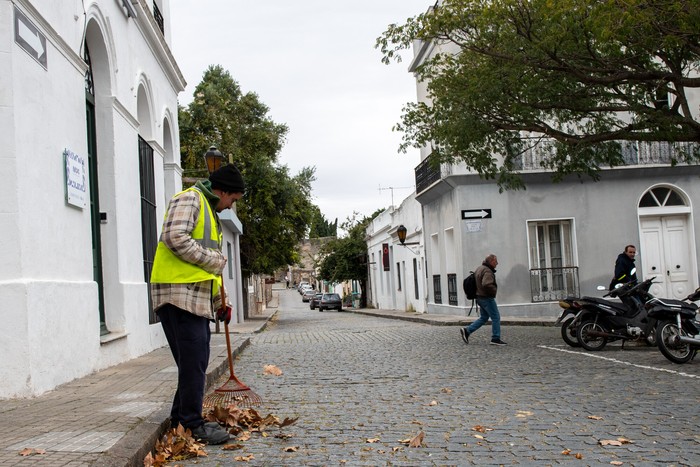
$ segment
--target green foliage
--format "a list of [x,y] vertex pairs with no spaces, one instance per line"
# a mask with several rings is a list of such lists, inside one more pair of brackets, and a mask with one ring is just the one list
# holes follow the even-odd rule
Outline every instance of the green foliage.
[[356,280],[360,282],[360,286],[363,292],[361,306],[365,307],[366,301],[367,265],[367,245],[365,239],[367,226],[380,211],[376,211],[372,216],[357,220],[356,213],[340,226],[348,234],[344,237],[333,239],[323,246],[321,253],[322,259],[319,266],[319,278],[332,282],[340,282],[348,280]]
[[242,270],[244,275],[264,273],[271,274],[278,268],[299,261],[296,246],[307,232],[314,206],[311,202],[311,184],[315,179],[314,168],[305,168],[292,177],[288,168],[276,163],[287,132],[287,126],[273,122],[267,114],[269,110],[254,93],[244,94],[228,72],[219,66],[210,66],[194,92],[194,100],[188,107],[179,109],[179,117],[181,144],[181,161],[185,175],[207,176],[203,155],[212,143],[240,169],[246,184],[246,194],[236,205],[236,212],[242,223],[244,232],[240,239]]
[[[690,99],[700,85],[700,0],[679,1],[620,0],[444,0],[437,8],[408,20],[404,25],[391,25],[377,41],[385,63],[400,59],[398,51],[411,47],[415,40],[434,43],[438,51],[416,69],[418,79],[428,83],[429,103],[408,103],[396,129],[404,133],[401,148],[431,146],[437,162],[464,163],[487,179],[497,179],[501,188],[519,188],[524,186],[517,168],[523,153],[537,144],[546,156],[542,167],[552,171],[555,182],[569,174],[587,175],[596,178],[600,167],[622,165],[620,141],[700,142],[700,124],[696,119]],[[697,161],[697,144],[688,151],[681,151],[671,163]]]
[[314,238],[333,237],[337,236],[337,226],[338,222],[337,217],[334,222],[328,221],[317,206],[314,206],[312,218],[308,238]]

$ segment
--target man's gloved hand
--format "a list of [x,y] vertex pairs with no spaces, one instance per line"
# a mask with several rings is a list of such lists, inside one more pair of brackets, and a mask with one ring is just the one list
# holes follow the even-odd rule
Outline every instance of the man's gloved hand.
[[232,313],[232,308],[229,306],[224,306],[226,307],[222,307],[217,310],[216,315],[218,321],[224,321],[227,326],[230,322]]

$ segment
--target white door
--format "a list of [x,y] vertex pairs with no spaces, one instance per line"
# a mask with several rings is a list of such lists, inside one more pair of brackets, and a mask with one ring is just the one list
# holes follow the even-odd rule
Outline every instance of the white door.
[[678,216],[663,216],[641,217],[640,222],[642,234],[641,257],[644,269],[643,278],[656,276],[655,282],[650,291],[654,296],[661,297],[683,299],[690,293],[691,287],[689,280],[692,267],[692,259],[690,253],[687,216],[680,215]]

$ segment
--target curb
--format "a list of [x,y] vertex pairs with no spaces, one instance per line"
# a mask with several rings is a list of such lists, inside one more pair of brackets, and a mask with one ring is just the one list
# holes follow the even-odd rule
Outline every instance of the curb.
[[[155,412],[136,425],[111,448],[93,462],[90,466],[101,467],[142,467],[144,459],[148,453],[153,451],[156,441],[160,439],[170,427],[169,418],[170,407],[166,406]],[[228,360],[224,357],[218,364],[208,367],[205,384],[205,393],[209,392],[215,384],[228,369]],[[236,345],[232,345],[232,355],[234,359],[250,344],[250,337],[245,337]],[[266,318],[258,318],[259,322],[265,320],[253,333],[257,334],[263,331],[278,312],[276,311]]]

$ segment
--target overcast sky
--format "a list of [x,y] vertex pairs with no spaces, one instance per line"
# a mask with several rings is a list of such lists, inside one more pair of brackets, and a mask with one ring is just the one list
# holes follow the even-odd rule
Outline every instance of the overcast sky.
[[253,92],[269,107],[272,120],[290,127],[279,163],[288,166],[293,176],[304,166],[316,166],[316,179],[313,185],[314,202],[328,220],[345,221],[355,211],[365,216],[393,204],[398,206],[414,189],[414,168],[421,161],[417,149],[404,154],[397,151],[402,136],[391,128],[399,121],[403,104],[416,101],[416,80],[407,70],[413,51],[404,54],[403,63],[382,65],[380,51],[374,48],[375,41],[390,23],[400,23],[427,10],[434,0],[265,0],[250,1],[229,0],[174,0],[170,2],[173,53],[187,82],[187,88],[179,97],[180,105],[191,103],[193,91],[209,65],[222,65],[239,84],[244,92]]

